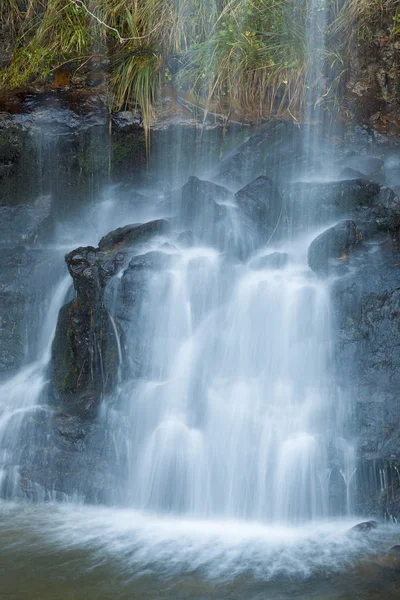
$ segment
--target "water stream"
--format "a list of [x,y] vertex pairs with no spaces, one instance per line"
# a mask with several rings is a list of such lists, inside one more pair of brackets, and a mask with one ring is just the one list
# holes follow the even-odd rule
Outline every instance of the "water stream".
[[[389,577],[393,566],[378,560],[398,540],[397,528],[388,523],[368,536],[348,532],[358,520],[353,513],[356,442],[348,437],[346,425],[351,411],[351,398],[337,383],[333,343],[334,319],[330,297],[332,278],[319,279],[307,265],[307,248],[316,235],[332,223],[310,218],[306,196],[297,198],[304,226],[260,242],[259,231],[241,220],[233,196],[214,199],[225,218],[218,222],[213,203],[191,212],[168,188],[164,193],[148,184],[149,205],[123,205],[117,186],[108,188],[85,213],[92,229],[64,227],[56,248],[68,251],[83,243],[97,244],[101,236],[115,227],[167,216],[172,224],[170,231],[133,250],[131,258],[156,257],[156,269],[143,269],[141,284],[145,292],[122,318],[118,305],[128,267],[110,282],[106,291],[111,327],[117,342],[119,368],[116,390],[104,400],[95,425],[106,432],[112,451],[105,449],[116,485],[107,498],[109,506],[86,506],[80,497],[37,486],[32,494],[38,504],[23,504],[24,478],[20,472],[20,452],[36,452],[34,415],[52,412],[48,392],[51,375],[51,348],[59,311],[71,294],[71,277],[59,275],[63,262],[44,293],[40,338],[37,342],[36,358],[0,386],[0,493],[8,500],[0,503],[0,597],[16,599],[128,600],[148,598],[197,600],[319,598],[335,600],[397,598],[398,586]],[[310,2],[308,52],[315,55],[306,102],[307,121],[320,120],[320,98],[323,93],[323,45],[329,0]],[[316,176],[313,165],[322,158],[321,146],[310,127],[302,138],[308,173],[301,172],[301,180]],[[183,235],[189,226],[194,235],[190,245]],[[172,174],[173,186],[184,183],[176,172]],[[277,267],[271,258],[276,251],[281,257]],[[91,465],[81,476],[91,477]],[[282,206],[277,225],[285,214]],[[323,164],[325,175],[331,164]]]

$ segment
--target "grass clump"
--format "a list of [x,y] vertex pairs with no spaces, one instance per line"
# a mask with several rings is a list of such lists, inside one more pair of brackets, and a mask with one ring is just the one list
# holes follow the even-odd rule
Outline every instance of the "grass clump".
[[[274,115],[302,119],[308,98],[322,93],[328,106],[337,95],[340,80],[345,72],[355,39],[359,44],[381,25],[390,24],[389,35],[395,36],[400,33],[399,0],[332,0],[327,4],[317,0],[3,0],[0,4],[0,18],[3,29],[12,40],[13,50],[11,64],[0,72],[0,85],[4,88],[15,88],[49,80],[54,70],[61,65],[72,64],[82,66],[94,56],[108,65],[108,87],[111,110],[140,106],[147,129],[154,117],[154,106],[163,80],[172,81],[182,91],[190,91],[206,112],[216,105],[228,116],[236,110],[253,122]],[[319,56],[310,50],[310,38],[316,35],[325,36],[325,55]],[[310,74],[321,71],[321,62],[325,65],[328,82],[323,90]],[[317,30],[310,32],[310,18],[321,12],[328,18],[317,21]]]

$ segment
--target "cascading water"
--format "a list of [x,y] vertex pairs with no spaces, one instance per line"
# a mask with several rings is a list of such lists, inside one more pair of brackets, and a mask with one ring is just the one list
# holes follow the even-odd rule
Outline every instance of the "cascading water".
[[343,414],[339,392],[335,387],[331,351],[331,321],[328,284],[313,277],[307,269],[305,252],[291,246],[288,264],[283,270],[251,269],[252,262],[239,266],[211,248],[199,247],[165,252],[169,267],[150,277],[146,306],[147,318],[135,326],[135,336],[150,342],[143,368],[134,384],[126,384],[123,393],[130,410],[129,445],[130,479],[126,492],[130,502],[143,509],[189,513],[199,515],[292,521],[328,516],[349,507],[333,506],[329,494],[330,463],[334,452],[340,455],[340,462],[351,471],[351,447],[337,440]]
[[[129,187],[109,186],[102,201],[81,214],[75,206],[78,225],[59,223],[56,238],[68,252],[77,244],[95,244],[113,228],[165,218],[169,227],[131,246],[118,242],[105,250],[78,248],[70,263],[77,294],[68,306],[79,307],[80,260],[94,277],[84,282],[89,313],[70,312],[63,338],[61,311],[57,329],[60,338],[51,351],[58,315],[67,298],[71,277],[62,278],[42,303],[46,312],[39,341],[26,354],[40,357],[0,386],[0,497],[65,502],[28,507],[20,512],[17,504],[0,503],[0,563],[4,552],[12,566],[5,588],[12,590],[21,564],[29,584],[29,595],[52,599],[60,591],[59,572],[64,573],[60,597],[105,598],[260,598],[260,580],[270,598],[312,597],[316,588],[298,591],[300,577],[316,576],[319,597],[331,597],[332,574],[352,570],[358,559],[378,555],[387,539],[395,545],[397,534],[384,529],[364,537],[349,530],[354,497],[355,451],[345,429],[352,406],[335,373],[334,323],[331,288],[334,277],[318,278],[307,265],[307,250],[315,236],[333,223],[335,216],[325,215],[294,182],[326,177],[331,165],[311,124],[322,120],[324,32],[328,16],[328,0],[309,0],[308,13],[310,71],[306,79],[306,125],[298,128],[276,122],[256,133],[249,149],[266,144],[272,164],[265,195],[255,207],[269,205],[269,229],[263,229],[262,217],[232,193],[255,178],[249,156],[242,154],[249,170],[240,184],[228,181],[229,191],[191,177],[185,195],[174,188],[182,183],[184,147],[179,127],[173,136],[177,156],[164,195],[144,184],[145,197]],[[100,358],[102,382],[93,390],[57,397],[54,369],[57,350],[67,348],[75,326],[100,308],[105,318],[78,339]],[[112,340],[116,361],[108,363],[101,343],[102,328],[108,329],[104,347]],[[117,365],[114,393],[106,393],[107,367]],[[210,178],[210,155],[207,161],[198,161],[196,173]],[[21,557],[39,555],[38,568],[26,569]],[[99,256],[99,269],[92,272],[89,254]],[[113,272],[115,256],[123,257],[122,270]],[[47,576],[54,584],[43,590]],[[111,506],[92,506],[107,501]],[[382,492],[389,485],[382,479]]]
[[[165,267],[150,277],[144,307],[135,313],[134,326],[126,334],[127,339],[146,340],[139,371],[135,369],[135,381],[125,385],[122,394],[130,423],[126,437],[129,475],[125,491],[125,500],[137,508],[200,515],[290,521],[313,519],[349,511],[353,449],[340,435],[343,426],[346,402],[335,385],[332,351],[331,315],[328,282],[320,281],[308,271],[306,250],[318,223],[310,220],[309,235],[297,241],[281,241],[278,249],[289,254],[285,269],[253,268],[254,259],[238,266],[234,258],[246,244],[246,233],[236,222],[235,210],[228,202],[224,205],[230,213],[230,223],[235,241],[215,225],[215,211],[204,208],[192,211],[190,226],[204,240],[217,241],[218,248],[200,245],[187,249],[174,244],[173,236],[166,239],[168,248],[157,246],[151,249],[161,251]],[[313,72],[308,74],[307,114],[311,121],[319,116],[327,1],[312,0],[307,17],[310,43],[308,49]],[[334,459],[341,465],[343,492],[341,500],[330,496],[330,478]],[[316,159],[317,145],[310,128],[305,138],[305,152],[309,162]],[[128,343],[128,356],[133,364],[139,347]],[[185,220],[186,205],[178,203],[178,222]],[[259,255],[272,254],[272,240]],[[306,206],[307,198],[300,198],[298,203]]]
[[[69,277],[65,275],[50,293],[47,314],[44,321],[38,346],[41,352],[38,360],[26,366],[13,377],[0,385],[0,488],[1,494],[10,497],[18,497],[19,476],[18,461],[18,456],[21,451],[21,429],[36,411],[47,410],[47,402],[46,385],[48,381],[48,372],[51,356],[51,347],[55,331],[58,313],[66,298],[68,291],[71,287],[71,282]],[[14,465],[12,470],[6,470],[10,463]]]

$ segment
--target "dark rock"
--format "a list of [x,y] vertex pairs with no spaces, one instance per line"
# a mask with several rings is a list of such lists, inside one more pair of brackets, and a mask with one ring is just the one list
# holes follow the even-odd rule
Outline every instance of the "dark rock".
[[96,413],[104,396],[111,393],[116,385],[119,362],[118,347],[115,332],[108,313],[101,302],[90,302],[88,298],[86,302],[76,301],[66,305],[60,311],[55,335],[52,347],[53,382],[55,395],[53,402],[71,415],[78,414],[83,418],[92,417],[92,412]]
[[289,225],[292,230],[308,230],[318,224],[322,225],[330,220],[347,215],[352,215],[355,210],[371,206],[380,194],[382,188],[379,184],[360,179],[346,181],[321,183],[317,182],[299,182],[287,185],[283,188],[283,192]]
[[250,267],[257,270],[266,269],[282,269],[287,265],[289,257],[290,256],[286,253],[275,252],[268,255],[259,257],[254,259],[250,261]]
[[275,181],[288,180],[288,171],[293,172],[301,170],[304,166],[305,158],[304,154],[303,133],[292,121],[271,121],[252,135],[237,149],[237,153],[223,160],[214,179],[232,187],[250,182],[256,178],[267,173],[273,175]]
[[41,199],[36,205],[0,206],[0,247],[12,247],[28,243],[34,243],[50,214],[51,206],[51,202],[49,197]]
[[192,176],[182,188],[181,197],[181,217],[184,223],[191,225],[193,222],[196,227],[196,222],[200,222],[215,223],[226,215],[226,210],[225,206],[218,204],[218,201],[225,201],[229,199],[231,195],[227,189],[214,183]]
[[[245,152],[240,152],[225,160],[215,178],[219,182],[230,187],[236,188],[245,184],[254,178],[254,162],[251,157],[250,153],[246,154]],[[260,175],[262,173],[256,173],[256,175]]]
[[152,237],[165,234],[169,231],[169,224],[167,220],[161,219],[148,222],[149,223],[128,225],[117,229],[111,232],[102,238],[99,243],[99,249],[103,251],[114,250],[118,248],[123,248],[135,244],[148,242]]
[[329,259],[335,258],[339,259],[358,244],[361,240],[361,234],[356,225],[353,221],[342,221],[325,231],[313,240],[308,250],[308,263],[311,269],[317,273],[322,273],[326,274],[329,270]]
[[378,194],[374,197],[369,205],[360,205],[352,214],[358,225],[364,238],[368,238],[373,236],[380,231],[396,233],[400,226],[400,198],[396,195],[394,191],[386,187],[381,187]]
[[176,257],[168,253],[163,252],[159,251],[153,251],[147,253],[143,255],[136,256],[131,259],[129,263],[129,269],[148,269],[157,270],[170,267],[176,262]]
[[361,533],[368,532],[375,529],[379,526],[379,523],[375,521],[371,520],[372,521],[368,521],[360,523],[351,528],[350,532],[354,532]]
[[268,177],[261,176],[237,192],[235,197],[241,212],[249,222],[254,224],[263,241],[267,240],[278,225],[282,214],[284,201],[278,189]]
[[340,163],[343,167],[356,170],[361,172],[369,177],[373,177],[380,173],[384,166],[384,162],[382,159],[374,157],[362,155],[352,155],[347,157],[342,161]]

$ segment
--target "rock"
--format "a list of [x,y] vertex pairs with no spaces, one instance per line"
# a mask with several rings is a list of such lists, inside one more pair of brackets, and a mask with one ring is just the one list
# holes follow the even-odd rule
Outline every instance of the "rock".
[[135,244],[148,242],[152,237],[162,235],[169,231],[169,224],[167,220],[163,219],[159,219],[142,224],[134,224],[125,226],[117,229],[111,232],[102,238],[99,243],[99,249],[103,251],[115,250],[117,248],[123,248],[131,246]]
[[340,179],[343,180],[364,179],[368,180],[369,178],[363,173],[357,170],[353,169],[349,167],[345,167],[340,173]]
[[350,529],[350,532],[363,533],[369,532],[372,530],[376,529],[379,525],[380,524],[376,521],[371,520],[371,521],[362,522],[356,525]]
[[268,255],[262,256],[251,260],[249,267],[256,270],[269,269],[282,269],[287,265],[289,257],[290,256],[286,253],[275,252]]
[[400,198],[396,195],[394,191],[386,187],[380,187],[379,193],[373,197],[370,203],[366,205],[359,205],[350,215],[357,223],[361,231],[363,238],[366,239],[373,237],[380,232],[389,232],[396,234],[400,226]]
[[306,230],[318,224],[322,225],[330,220],[339,218],[348,215],[352,215],[354,210],[371,206],[380,194],[382,188],[379,184],[361,179],[354,180],[322,183],[318,182],[299,182],[284,186],[283,193],[285,200],[285,205],[290,228],[297,231]]
[[201,229],[204,222],[209,225],[217,222],[226,215],[226,207],[218,204],[218,201],[227,201],[231,195],[227,189],[221,186],[211,182],[199,179],[193,176],[189,178],[187,183],[182,187],[181,196],[181,216],[183,223],[196,226],[196,222],[201,222]]
[[304,154],[303,131],[291,121],[273,120],[268,123],[251,136],[239,147],[234,155],[228,157],[222,161],[214,178],[231,187],[237,187],[253,180],[258,177],[267,173],[273,174],[275,180],[287,179],[288,169],[298,170],[302,168],[305,158]]
[[54,395],[53,402],[61,406],[71,414],[77,414],[85,418],[98,409],[103,396],[110,393],[116,384],[119,361],[118,341],[112,319],[104,304],[104,290],[109,281],[119,272],[125,262],[125,253],[118,251],[102,251],[93,247],[81,247],[69,253],[66,257],[66,262],[73,281],[77,296],[76,300],[64,306],[60,311],[52,348],[52,363],[54,387]]
[[157,251],[153,251],[142,255],[136,256],[131,259],[129,263],[129,269],[146,269],[159,270],[164,268],[168,268],[173,265],[176,261],[176,256],[165,252]]
[[46,201],[42,201],[36,205],[26,205],[22,204],[15,206],[0,206],[0,247],[14,247],[21,244],[34,243],[36,239],[45,225],[50,214],[51,206],[51,199],[47,196]]
[[275,228],[282,224],[279,222],[283,211],[283,206],[284,200],[275,184],[267,177],[261,176],[237,192],[235,196],[240,211],[244,216],[247,222],[255,226],[259,235],[264,242],[268,240]]
[[74,301],[63,307],[60,311],[55,335],[52,347],[52,362],[54,395],[52,402],[71,415],[78,415],[83,418],[92,417],[92,412],[96,413],[104,396],[111,393],[116,385],[119,360],[117,339],[108,313],[102,304]]
[[347,169],[353,169],[362,173],[372,178],[377,175],[381,172],[384,166],[384,162],[382,159],[374,157],[362,155],[350,155],[343,160],[338,163]]
[[262,171],[258,173],[254,173],[254,163],[251,158],[251,153],[239,152],[237,154],[225,160],[215,177],[216,181],[220,182],[224,185],[235,188],[242,186],[253,179],[255,175],[261,175]]
[[201,180],[196,177],[190,177],[188,181],[182,188],[180,195],[174,203],[174,208],[178,209],[176,219],[177,229],[189,228],[200,242],[212,245],[217,247],[223,249],[225,245],[225,240],[231,229],[229,221],[229,208],[224,204],[219,204],[228,201],[231,197],[231,193],[225,188],[209,181]]
[[361,241],[361,234],[356,225],[353,221],[348,220],[341,222],[325,231],[313,240],[308,250],[308,263],[313,272],[327,274],[329,270],[329,259],[340,259],[345,255]]

